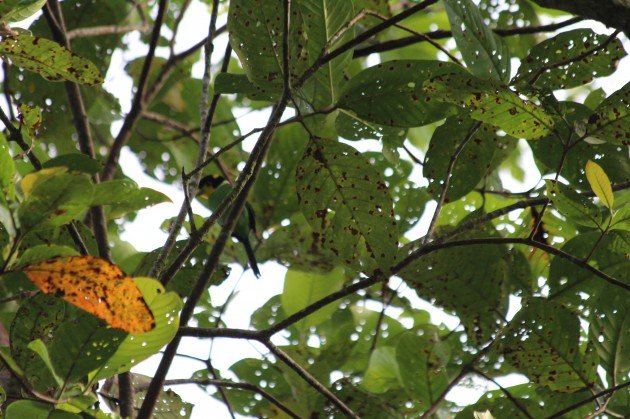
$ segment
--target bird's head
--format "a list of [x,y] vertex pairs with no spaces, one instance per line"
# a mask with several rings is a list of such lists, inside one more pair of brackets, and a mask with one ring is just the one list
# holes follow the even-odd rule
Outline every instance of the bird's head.
[[201,179],[199,186],[198,195],[199,196],[207,199],[226,179],[219,175],[208,175]]

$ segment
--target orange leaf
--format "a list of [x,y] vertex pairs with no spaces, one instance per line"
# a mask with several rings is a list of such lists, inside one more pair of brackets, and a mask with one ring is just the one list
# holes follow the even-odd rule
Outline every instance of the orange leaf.
[[42,291],[47,294],[54,293],[78,307],[102,319],[112,326],[130,333],[143,333],[152,329],[155,324],[155,320],[136,284],[117,266],[104,260],[90,256],[74,256],[76,257],[57,258],[27,266],[24,271],[31,281]]

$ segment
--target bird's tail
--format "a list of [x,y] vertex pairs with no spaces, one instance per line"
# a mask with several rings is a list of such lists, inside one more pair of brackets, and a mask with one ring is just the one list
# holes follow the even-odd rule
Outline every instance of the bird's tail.
[[251,246],[249,239],[247,239],[242,241],[248,258],[249,265],[252,270],[258,279],[261,275],[257,263],[254,252]]

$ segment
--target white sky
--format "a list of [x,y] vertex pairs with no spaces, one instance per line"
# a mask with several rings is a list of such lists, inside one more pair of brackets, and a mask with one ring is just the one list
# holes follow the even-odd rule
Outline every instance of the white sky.
[[[219,287],[211,287],[212,299],[217,305],[221,305],[236,286],[238,293],[223,317],[229,327],[248,328],[251,313],[273,296],[282,293],[285,268],[275,263],[265,263],[260,266],[263,277],[257,280],[249,270],[243,273],[239,267],[233,267],[233,275]],[[140,211],[136,220],[128,225],[122,238],[130,242],[140,251],[150,251],[162,244],[167,236],[159,228],[166,217],[176,216],[183,199],[183,194],[179,188],[161,183],[144,174],[135,155],[125,148],[122,152],[120,160],[124,173],[143,187],[148,187],[164,192],[174,203],[165,203]],[[141,44],[137,33],[131,33],[125,38],[132,46],[129,52],[116,51],[113,56],[110,70],[106,76],[105,88],[120,99],[124,112],[130,108],[132,83],[123,71],[124,63],[146,53],[147,47]],[[225,373],[233,363],[246,357],[260,357],[260,352],[266,353],[266,348],[259,344],[237,339],[219,339],[214,342],[213,355],[214,367]],[[182,23],[176,50],[184,50],[206,36],[209,22],[209,12],[206,5],[194,0]],[[229,418],[224,404],[210,397],[195,385],[173,387],[175,391],[186,400],[195,404],[192,418]],[[403,287],[403,294],[410,298],[418,308],[430,311],[433,322],[446,324],[450,328],[457,326],[458,320],[417,297],[414,292]],[[630,72],[630,60],[627,56],[620,63],[620,69],[612,76],[594,82],[609,94],[627,83]],[[474,403],[486,390],[495,386],[476,380],[481,388],[473,389],[459,386],[449,394],[448,399],[463,404]],[[539,182],[540,174],[535,169],[528,148],[523,147],[527,150],[525,168],[529,168],[525,182],[521,184],[505,177],[504,186],[518,190],[527,190]],[[204,364],[177,356],[167,378],[189,378],[193,371],[204,368]],[[207,358],[210,344],[209,340],[184,339],[180,347],[180,352],[203,359]],[[238,120],[242,132],[264,125],[268,115],[267,111],[250,113]],[[137,372],[152,375],[159,362],[159,356],[155,356],[133,369]],[[412,233],[418,237],[425,233],[434,205],[428,207],[424,217]],[[223,36],[216,41],[213,61],[217,62],[224,50],[227,38]],[[604,26],[591,21],[570,27],[589,27],[600,33],[611,33]],[[197,202],[192,204],[195,213],[206,216],[210,213]],[[419,169],[413,173],[414,181],[421,185],[426,184]],[[194,75],[200,78],[204,69],[201,62],[194,67]],[[512,377],[503,380],[502,385],[512,385],[523,380]],[[245,143],[245,147],[251,147],[256,138],[252,137]],[[512,312],[518,305],[518,301],[514,298],[511,302]],[[169,52],[162,47],[157,53],[164,56]],[[379,310],[379,306],[375,304],[368,308]],[[120,128],[119,124],[114,126],[114,133]],[[397,312],[391,310],[390,315],[396,316]],[[627,38],[624,46],[628,49]]]

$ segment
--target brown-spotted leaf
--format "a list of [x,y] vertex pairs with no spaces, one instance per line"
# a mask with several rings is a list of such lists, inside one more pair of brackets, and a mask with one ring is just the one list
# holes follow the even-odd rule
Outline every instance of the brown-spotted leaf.
[[152,330],[155,324],[155,319],[144,300],[141,292],[132,279],[128,276],[117,266],[102,259],[90,256],[77,256],[65,258],[57,258],[27,266],[24,271],[30,280],[44,293],[58,295],[67,301],[104,320],[113,327],[132,333],[142,333]]
[[9,59],[15,65],[37,73],[47,80],[52,81],[70,81],[80,84],[96,85],[103,83],[103,78],[99,71],[92,62],[73,53],[64,47],[53,41],[23,33],[15,37],[8,37],[0,41],[0,55],[5,59]]
[[296,169],[298,199],[303,213],[317,235],[322,247],[329,249],[349,265],[354,266],[359,259],[362,271],[370,271],[375,268],[374,263],[385,273],[389,270],[397,254],[398,236],[397,226],[394,220],[393,203],[388,187],[374,167],[355,149],[347,145],[329,140],[317,139],[311,141]]

